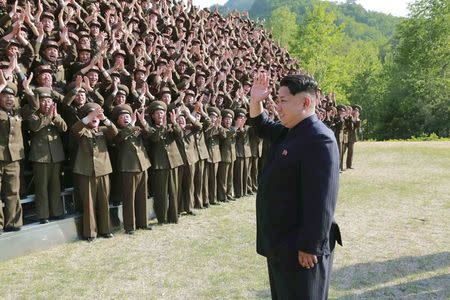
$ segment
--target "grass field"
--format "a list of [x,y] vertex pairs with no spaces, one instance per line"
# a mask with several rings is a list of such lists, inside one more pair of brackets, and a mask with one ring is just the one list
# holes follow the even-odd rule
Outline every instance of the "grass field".
[[[155,226],[152,232],[140,232],[130,237],[119,232],[112,240],[100,239],[91,244],[81,241],[65,245],[46,251],[0,263],[0,298],[39,298],[43,299],[70,298],[163,299],[269,299],[270,295],[265,259],[255,254],[255,209],[254,198],[248,197],[232,203],[200,211],[195,217],[181,217],[179,225]],[[450,142],[395,143],[357,143],[354,168],[342,174],[336,217],[343,235],[344,247],[337,247],[330,298],[335,299],[450,299]]]

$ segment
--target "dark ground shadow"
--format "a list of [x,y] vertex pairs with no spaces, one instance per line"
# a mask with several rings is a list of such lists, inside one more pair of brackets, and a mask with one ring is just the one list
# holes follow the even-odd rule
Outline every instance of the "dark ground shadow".
[[446,274],[444,275],[437,276],[426,279],[413,281],[402,284],[377,289],[367,292],[337,298],[338,300],[351,299],[400,299],[417,300],[422,299],[426,300],[431,299],[450,299],[450,274]]
[[[450,265],[450,252],[442,252],[423,256],[408,256],[380,262],[361,263],[333,270],[332,277],[332,285],[335,289],[340,290],[359,289],[376,285],[389,282],[395,279],[400,278],[414,274],[418,274],[443,268]],[[447,286],[450,285],[447,281]]]

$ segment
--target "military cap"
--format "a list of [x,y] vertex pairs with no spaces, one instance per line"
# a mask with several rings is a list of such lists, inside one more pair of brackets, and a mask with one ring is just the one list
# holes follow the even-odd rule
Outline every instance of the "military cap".
[[57,42],[53,40],[48,40],[47,42],[42,45],[42,49],[44,50],[48,48],[54,48],[59,49],[59,45],[58,42]]
[[234,112],[230,109],[223,109],[221,113],[223,118],[228,117],[232,118],[233,120],[235,115]]
[[68,33],[69,38],[76,42],[77,43],[79,42],[79,38],[75,33],[71,32]]
[[86,117],[89,113],[95,110],[100,108],[101,110],[101,106],[98,104],[94,102],[88,102],[81,108],[82,116],[82,117]]
[[132,115],[133,113],[132,108],[127,104],[121,104],[116,106],[115,106],[113,110],[111,115],[113,121],[117,121],[118,117],[122,114],[127,114]]
[[67,24],[67,26],[72,26],[76,28],[78,27],[78,23],[76,21],[72,20],[70,20]]
[[162,58],[158,59],[158,60],[156,64],[157,65],[158,65],[165,64],[163,65],[167,64],[167,60],[163,58]]
[[92,66],[87,72],[91,72],[91,71],[99,73],[101,73],[100,69],[96,66]]
[[126,52],[124,50],[120,49],[116,50],[113,54],[113,58],[114,57],[118,55],[120,55],[126,57]]
[[360,113],[362,111],[362,107],[359,105],[352,105],[352,107],[354,110],[358,110]]
[[195,96],[195,92],[193,90],[189,89],[187,90],[186,90],[185,94],[188,95],[190,95]]
[[110,74],[110,76],[119,77],[120,79],[121,75],[118,71],[112,71]]
[[167,94],[171,94],[171,89],[167,87],[163,87],[162,89],[161,87],[160,94],[160,95]]
[[128,87],[122,84],[119,84],[118,86],[118,90],[117,94],[124,94],[122,95],[128,96],[129,92],[129,91]]
[[37,66],[34,70],[34,73],[36,73],[36,75],[39,75],[43,73],[53,73],[53,71],[50,65],[41,65]]
[[167,106],[164,102],[160,101],[154,101],[150,103],[149,107],[150,113],[152,113],[157,110],[160,110],[167,111]]
[[184,17],[180,15],[180,17],[179,15],[176,19],[176,22],[185,22],[185,18]]
[[221,115],[221,113],[219,109],[217,107],[213,106],[209,106],[207,109],[208,115],[215,114],[217,115],[217,117]]
[[55,18],[53,14],[47,11],[46,11],[44,12],[43,12],[41,16],[41,20],[45,18],[50,18],[48,19],[54,20]]
[[134,71],[134,73],[141,72],[146,73],[147,71],[147,70],[144,66],[140,65],[141,66],[136,67]]
[[99,21],[95,19],[96,20],[94,20],[89,23],[89,27],[94,26],[101,27],[101,25]]
[[236,118],[241,116],[245,117],[247,115],[247,111],[243,108],[237,108],[235,111],[235,116]]
[[84,30],[80,30],[79,32],[78,30],[77,36],[78,34],[79,38],[84,37],[90,37],[90,36],[89,32],[88,32]]
[[201,76],[206,77],[206,73],[202,71],[198,71],[196,74],[196,78],[197,77]]
[[5,69],[10,67],[10,62],[8,61],[1,61],[0,64],[0,69]]
[[252,82],[248,79],[247,79],[243,81],[242,84],[243,85],[247,85],[252,86]]
[[[181,80],[189,80],[190,79],[190,75],[186,73],[185,73],[181,75]],[[6,67],[8,67],[7,65]]]
[[149,14],[152,15],[152,14],[158,16],[160,15],[158,11],[156,9],[152,8],[151,10],[150,8]]
[[91,49],[90,45],[80,45],[77,50],[78,50],[78,54],[79,53],[83,51],[91,52],[92,49]]
[[15,96],[16,96],[17,92],[17,88],[16,84],[12,83],[13,82],[8,82],[6,86],[2,89],[0,93],[5,94],[9,94]]
[[337,110],[340,110],[345,111],[346,110],[346,106],[344,105],[340,104],[336,106]]
[[50,88],[46,87],[38,87],[34,89],[34,91],[39,97],[40,98],[53,98],[52,96],[52,92]]
[[68,2],[67,6],[71,6],[72,7],[76,10],[77,9],[77,5],[76,4],[69,1],[69,4]]
[[193,39],[192,41],[192,45],[197,44],[201,44],[201,41],[198,39]]
[[13,38],[14,39],[11,39],[8,43],[8,47],[12,45],[14,45],[20,47],[21,45],[19,41]]

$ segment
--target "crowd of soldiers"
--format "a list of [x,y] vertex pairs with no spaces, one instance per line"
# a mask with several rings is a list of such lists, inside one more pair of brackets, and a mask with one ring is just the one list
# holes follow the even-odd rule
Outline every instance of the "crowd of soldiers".
[[[277,119],[276,104],[277,82],[286,74],[301,73],[297,61],[272,40],[261,24],[251,20],[248,15],[235,12],[225,17],[214,11],[193,6],[192,1],[158,0],[17,0],[12,2],[0,0],[0,41],[2,52],[0,58],[0,176],[1,191],[0,231],[17,231],[23,225],[19,192],[24,157],[33,171],[36,214],[41,224],[64,215],[60,197],[62,167],[70,170],[76,206],[83,214],[83,237],[90,241],[99,236],[112,237],[109,213],[109,203],[122,203],[125,233],[132,234],[138,229],[151,229],[147,216],[147,197],[152,194],[158,224],[177,223],[180,214],[195,215],[194,209],[200,209],[237,199],[257,192],[257,177],[269,145],[258,137],[254,129],[246,124],[249,99],[253,74],[263,71],[270,73],[273,94],[264,104],[270,118]],[[348,151],[347,168],[351,168],[355,131],[359,126],[360,107],[336,106],[334,95],[320,95],[318,114],[323,121],[335,130],[342,152]]]

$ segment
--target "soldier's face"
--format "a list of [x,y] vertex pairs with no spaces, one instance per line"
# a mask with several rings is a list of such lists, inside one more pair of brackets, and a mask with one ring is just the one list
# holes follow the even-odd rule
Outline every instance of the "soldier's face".
[[162,95],[161,100],[163,102],[168,105],[169,104],[171,103],[171,94],[167,93],[166,93]]
[[126,100],[126,96],[122,94],[117,94],[115,98],[115,105],[118,105],[125,104]]
[[209,116],[211,120],[211,121],[214,125],[217,121],[218,117],[216,114],[210,114]]
[[90,60],[91,55],[89,51],[82,51],[78,54],[79,60],[82,63],[88,63]]
[[79,40],[80,45],[83,46],[90,46],[90,41],[89,37],[84,37],[86,36],[82,37]]
[[8,1],[4,0],[0,0],[0,5],[1,7],[5,7],[6,6],[6,2]]
[[95,86],[97,84],[98,80],[98,73],[93,71],[89,71],[91,72],[88,72],[87,76],[89,80],[91,87]]
[[251,86],[246,84],[246,85],[243,86],[244,93],[247,94],[251,91]]
[[99,124],[100,124],[100,120],[98,116],[96,116],[89,124],[88,122],[88,127],[92,128],[93,129],[98,128]]
[[186,104],[193,104],[195,99],[194,96],[193,96],[189,94],[190,95],[186,95],[183,102]]
[[163,125],[166,115],[164,110],[157,110],[152,113],[152,118],[153,122],[157,125]]
[[82,106],[86,103],[86,93],[84,92],[79,92],[75,97],[74,102],[77,106],[81,107]]
[[91,36],[95,37],[99,35],[98,34],[100,33],[100,28],[97,26],[91,26],[90,28],[90,32]]
[[134,78],[135,76],[135,81],[141,83],[145,81],[145,73],[144,73],[140,71],[138,72],[136,72]]
[[117,121],[118,125],[123,128],[124,127],[129,126],[127,125],[131,124],[131,118],[130,114],[126,113],[122,113],[124,114],[120,114]]
[[44,50],[44,55],[47,60],[51,62],[56,62],[58,58],[59,54],[59,53],[58,49],[53,47],[49,47]]
[[222,119],[223,127],[227,128],[227,129],[231,127],[232,123],[232,121],[233,121],[231,117],[227,116],[228,117],[225,117]]
[[54,29],[54,25],[53,20],[52,20],[48,18],[45,18],[41,20],[42,24],[43,24],[43,28],[45,32],[50,32]]
[[41,98],[39,101],[39,110],[42,114],[49,115],[52,111],[53,107],[53,103],[54,103],[52,99],[47,97],[45,98]]
[[196,84],[199,86],[203,86],[204,85],[206,81],[204,77],[202,76],[198,76],[196,80]]
[[8,111],[12,110],[15,106],[15,98],[13,95],[7,94],[0,94],[0,107],[6,111]]
[[39,86],[50,87],[52,86],[52,79],[53,79],[51,74],[47,72],[45,72],[38,75],[37,79]]
[[7,55],[8,57],[16,55],[19,53],[19,50],[17,46],[16,45],[12,45],[7,48]]
[[178,123],[180,127],[184,130],[186,127],[186,120],[184,116],[179,116],[177,120]]

